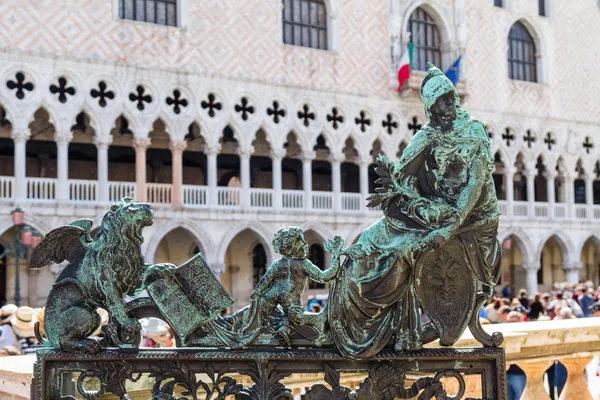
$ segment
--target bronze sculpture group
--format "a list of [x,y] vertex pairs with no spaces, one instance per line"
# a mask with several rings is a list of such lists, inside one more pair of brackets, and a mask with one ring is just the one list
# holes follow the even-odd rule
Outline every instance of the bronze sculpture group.
[[[382,156],[377,160],[380,189],[369,198],[370,206],[381,206],[384,216],[363,232],[357,242],[345,248],[340,236],[330,240],[324,246],[332,256],[331,267],[323,271],[307,259],[307,245],[300,228],[289,227],[276,232],[273,242],[274,249],[283,256],[272,264],[253,292],[248,306],[230,316],[221,316],[219,311],[231,305],[229,296],[200,257],[178,268],[168,264],[145,266],[140,250],[143,228],[153,223],[152,206],[125,199],[112,206],[92,240],[90,221],[78,221],[50,232],[32,254],[30,267],[40,268],[52,262],[69,261],[53,286],[46,305],[45,324],[47,338],[41,338],[48,346],[70,352],[98,353],[106,346],[137,347],[140,325],[135,317],[135,308],[123,303],[123,295],[133,295],[147,289],[155,315],[169,322],[180,336],[177,341],[183,346],[239,349],[270,346],[335,348],[344,358],[369,359],[387,348],[399,352],[419,349],[426,343],[439,338],[442,345],[449,346],[455,343],[468,326],[479,341],[488,346],[498,346],[502,340],[500,335],[488,335],[479,327],[478,311],[500,276],[500,248],[496,237],[499,214],[492,176],[493,159],[486,128],[460,107],[459,97],[453,85],[438,68],[430,66],[422,84],[420,93],[429,122],[414,137],[398,162],[392,163]],[[327,307],[320,313],[307,313],[300,299],[308,280],[331,283]],[[107,309],[112,318],[105,330],[107,339],[102,343],[88,337],[101,323],[95,311],[99,307]],[[186,307],[172,308],[179,300],[177,293],[186,296]],[[420,325],[423,312],[431,322]],[[182,284],[178,274],[186,277],[188,289]],[[190,312],[202,315],[190,322]],[[188,282],[199,282],[191,290]]]

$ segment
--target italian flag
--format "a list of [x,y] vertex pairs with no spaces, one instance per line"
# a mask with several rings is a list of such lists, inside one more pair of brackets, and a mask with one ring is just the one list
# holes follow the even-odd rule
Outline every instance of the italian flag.
[[398,81],[399,85],[397,91],[400,92],[405,81],[409,79],[411,70],[412,56],[414,44],[410,43],[407,48],[402,57],[399,64],[398,77]]

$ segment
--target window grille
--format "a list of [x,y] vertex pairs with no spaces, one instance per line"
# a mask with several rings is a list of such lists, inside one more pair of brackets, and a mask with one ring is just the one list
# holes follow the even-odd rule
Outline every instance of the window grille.
[[411,41],[414,45],[412,63],[412,68],[416,70],[427,71],[427,62],[431,62],[441,69],[441,53],[440,46],[441,42],[438,28],[432,17],[425,11],[421,8],[417,8],[411,15],[409,19],[409,31],[411,34]]
[[547,16],[546,11],[546,0],[538,0],[538,4],[539,14],[541,16]]
[[119,16],[122,19],[153,23],[161,25],[172,26],[177,26],[177,0],[120,0]]
[[323,0],[283,0],[283,40],[285,44],[307,47],[326,50],[327,46],[327,11]]
[[537,82],[536,59],[536,50],[534,40],[525,26],[521,22],[517,22],[510,28],[508,39],[508,71],[510,79]]

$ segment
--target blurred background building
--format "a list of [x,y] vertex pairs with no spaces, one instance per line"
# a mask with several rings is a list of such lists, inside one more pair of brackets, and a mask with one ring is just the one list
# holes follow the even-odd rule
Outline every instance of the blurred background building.
[[[600,207],[599,153],[600,113],[600,31],[596,28],[600,11],[598,1],[517,0],[282,0],[76,0],[63,3],[51,0],[2,0],[0,8],[0,245],[10,247],[22,225],[14,225],[10,213],[18,206],[24,211],[24,223],[42,235],[77,218],[92,218],[97,226],[109,203],[127,195],[153,204],[157,222],[145,232],[144,252],[147,262],[182,262],[200,250],[240,307],[246,304],[253,287],[276,255],[271,244],[272,233],[284,225],[299,225],[305,230],[312,261],[323,268],[330,261],[321,244],[336,233],[350,243],[380,216],[380,211],[365,209],[365,199],[375,188],[374,160],[380,153],[395,161],[426,119],[418,91],[428,60],[446,70],[462,55],[458,88],[465,109],[488,126],[495,162],[495,181],[502,215],[499,236],[505,253],[501,287],[547,290],[553,282],[590,280],[599,285]],[[20,251],[20,303],[42,305],[60,265],[41,271],[28,271],[25,251]],[[0,250],[0,303],[15,299],[15,253]],[[414,46],[411,78],[398,93],[396,77],[401,57],[411,42]],[[326,293],[326,288],[314,284],[305,294]]]

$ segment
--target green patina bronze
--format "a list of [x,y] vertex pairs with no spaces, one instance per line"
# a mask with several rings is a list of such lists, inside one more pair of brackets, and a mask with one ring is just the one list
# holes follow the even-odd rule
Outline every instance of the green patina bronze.
[[[357,359],[374,357],[384,349],[397,351],[418,350],[425,343],[439,338],[442,345],[452,346],[468,326],[479,341],[488,346],[498,346],[502,340],[501,334],[487,335],[479,326],[478,310],[498,280],[500,268],[500,247],[496,238],[499,214],[492,176],[493,161],[488,135],[483,125],[460,107],[459,96],[452,84],[439,69],[430,64],[420,92],[429,122],[415,135],[399,161],[394,164],[381,155],[377,162],[380,188],[369,199],[370,207],[382,207],[383,217],[362,233],[357,242],[345,249],[340,236],[328,241],[324,246],[332,256],[331,267],[323,271],[307,259],[307,244],[300,228],[288,227],[276,232],[273,247],[283,256],[272,264],[251,295],[250,305],[230,316],[222,317],[219,312],[232,304],[231,299],[200,255],[179,267],[169,264],[145,266],[140,252],[142,228],[152,223],[152,207],[126,199],[115,205],[105,217],[94,240],[90,238],[91,221],[79,221],[51,232],[35,250],[30,265],[34,268],[65,260],[70,263],[57,279],[48,300],[45,322],[49,346],[68,351],[98,352],[102,346],[132,347],[140,337],[137,317],[154,315],[170,323],[176,333],[179,346],[240,349],[254,347],[319,347],[337,349],[342,356]],[[308,280],[332,282],[327,307],[320,313],[307,313],[300,299]],[[108,309],[112,320],[104,330],[108,339],[101,343],[87,338],[99,325],[96,307]],[[132,295],[140,288],[146,289],[150,296],[125,304],[122,295]],[[421,313],[425,313],[430,321],[421,326]]]
[[[138,347],[140,326],[137,319],[127,312],[123,299],[124,295],[132,296],[140,289],[146,268],[140,248],[143,242],[142,229],[153,223],[153,211],[149,204],[136,203],[127,198],[119,203],[114,204],[104,217],[94,239],[91,238],[92,220],[79,220],[50,232],[32,253],[29,267],[35,269],[40,268],[52,262],[57,263],[68,261],[66,268],[60,273],[49,294],[44,317],[44,324],[47,336],[46,345],[68,351],[100,352],[102,346],[117,345],[124,347]],[[100,325],[101,319],[96,310],[100,307],[107,310],[111,318],[107,333],[107,343],[88,338]]]

